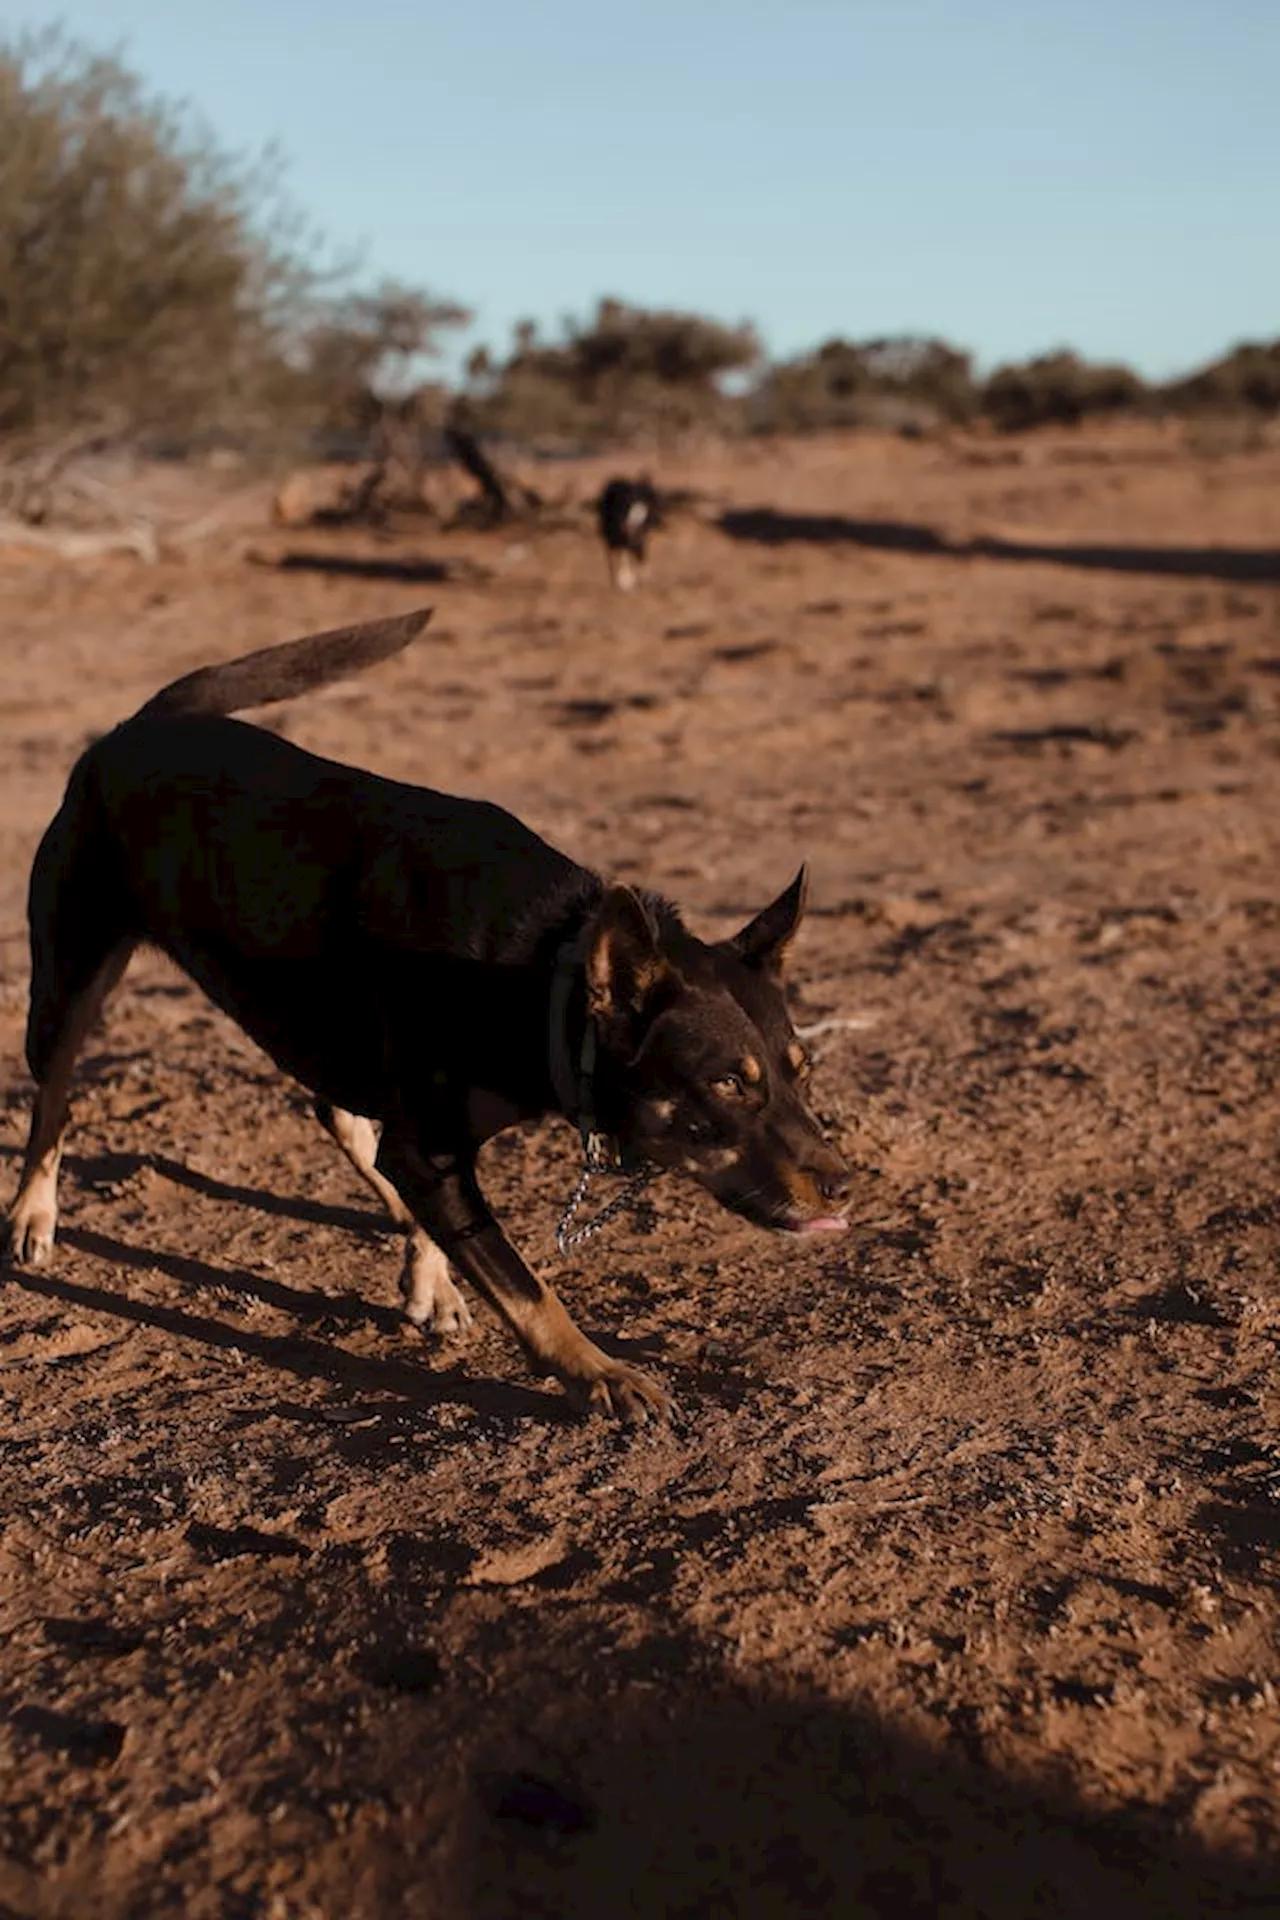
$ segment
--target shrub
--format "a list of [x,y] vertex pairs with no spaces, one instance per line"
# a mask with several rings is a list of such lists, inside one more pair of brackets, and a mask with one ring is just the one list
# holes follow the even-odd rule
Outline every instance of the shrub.
[[321,304],[303,331],[293,356],[292,407],[304,415],[324,451],[378,452],[380,442],[440,424],[446,400],[439,385],[421,383],[422,363],[436,356],[440,331],[468,324],[471,313],[452,302],[435,300],[422,291],[388,280],[371,293],[346,294]]
[[1061,351],[1018,364],[999,367],[981,389],[981,410],[1003,431],[1020,431],[1047,424],[1076,424],[1086,418],[1133,410],[1145,402],[1149,392],[1140,377],[1124,365],[1090,364],[1072,352]]
[[542,342],[531,322],[517,326],[509,359],[499,367],[476,355],[472,363],[472,398],[485,429],[525,440],[548,435],[567,436],[584,444],[626,439],[645,430],[732,425],[736,408],[724,385],[727,376],[748,370],[759,359],[759,342],[750,326],[729,327],[695,314],[632,307],[615,299],[603,299],[590,323],[569,322],[560,341]]
[[866,425],[904,426],[963,420],[972,413],[975,401],[970,356],[939,339],[902,336],[853,343],[834,337],[812,353],[771,367],[750,400],[747,415],[756,432],[801,432]]
[[1280,339],[1269,343],[1243,343],[1219,360],[1162,389],[1162,398],[1177,411],[1226,413],[1248,411],[1270,415],[1280,412]]

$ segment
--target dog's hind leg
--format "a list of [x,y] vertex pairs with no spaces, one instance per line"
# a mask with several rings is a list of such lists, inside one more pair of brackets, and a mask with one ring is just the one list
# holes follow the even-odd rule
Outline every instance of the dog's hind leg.
[[19,1264],[40,1265],[50,1257],[57,1223],[57,1185],[69,1108],[69,1087],[76,1059],[107,998],[125,970],[135,942],[127,938],[118,942],[90,971],[87,979],[69,991],[41,978],[39,949],[33,981],[28,1043],[30,1063],[38,1082],[19,1191],[8,1213],[9,1255]]
[[464,1332],[472,1326],[471,1311],[451,1278],[447,1258],[417,1223],[394,1186],[375,1165],[378,1142],[374,1124],[367,1118],[318,1100],[314,1106],[317,1118],[359,1174],[377,1194],[396,1223],[407,1230],[405,1257],[399,1284],[407,1319],[416,1327],[443,1336]]
[[49,1259],[57,1222],[57,1182],[69,1109],[69,1088],[76,1059],[106,999],[122,975],[139,936],[90,780],[77,768],[60,809],[43,838],[33,865],[29,895],[32,973],[25,1051],[37,1088],[20,1186],[8,1215],[9,1255],[20,1264],[37,1265]]
[[372,1120],[318,1099],[314,1105],[315,1116],[362,1178],[378,1196],[396,1224],[407,1229],[413,1225],[412,1216],[395,1188],[376,1167],[377,1135]]

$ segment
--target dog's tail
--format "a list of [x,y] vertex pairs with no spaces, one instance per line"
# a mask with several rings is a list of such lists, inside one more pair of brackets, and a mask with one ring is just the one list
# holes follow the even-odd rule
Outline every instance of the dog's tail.
[[403,650],[426,626],[432,610],[428,608],[379,621],[333,630],[259,650],[226,663],[200,668],[163,687],[133,717],[152,719],[200,716],[226,716],[247,708],[290,699],[388,659]]

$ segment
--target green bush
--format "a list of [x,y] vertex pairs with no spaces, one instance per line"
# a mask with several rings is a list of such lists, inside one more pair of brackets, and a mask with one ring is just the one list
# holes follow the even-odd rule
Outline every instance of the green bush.
[[1280,339],[1269,343],[1242,343],[1221,359],[1162,389],[1162,397],[1175,411],[1216,413],[1255,412],[1269,415],[1280,413]]
[[318,305],[304,328],[292,357],[290,410],[305,418],[312,433],[324,448],[362,452],[381,450],[378,442],[435,424],[443,417],[445,402],[439,385],[420,383],[421,362],[436,356],[440,331],[469,323],[469,310],[391,280],[370,293],[341,295]]
[[1085,419],[1136,409],[1148,401],[1148,389],[1136,373],[1122,365],[1088,363],[1072,352],[1062,351],[998,368],[981,388],[981,409],[1002,431],[1021,431],[1043,425],[1074,425]]
[[975,399],[970,356],[938,339],[905,336],[852,343],[835,337],[810,354],[771,367],[749,401],[747,418],[757,432],[806,432],[845,427],[925,425],[966,420],[974,410]]
[[632,307],[615,299],[603,299],[590,323],[568,323],[560,341],[542,342],[531,322],[518,325],[509,359],[496,367],[485,354],[472,357],[471,397],[486,431],[525,441],[553,436],[587,445],[627,439],[649,430],[680,430],[695,426],[730,427],[736,423],[737,403],[725,388],[726,377],[752,368],[761,356],[758,338],[749,326],[728,327],[695,314]]

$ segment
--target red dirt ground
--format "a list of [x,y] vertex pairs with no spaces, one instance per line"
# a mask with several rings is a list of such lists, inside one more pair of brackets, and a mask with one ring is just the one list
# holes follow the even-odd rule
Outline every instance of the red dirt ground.
[[[470,557],[492,577],[441,586],[248,565],[229,535],[197,562],[0,563],[4,660],[0,815],[0,1146],[11,1190],[25,1125],[23,888],[30,857],[79,747],[181,670],[298,633],[435,600],[437,625],[409,657],[271,718],[303,744],[394,775],[501,801],[578,858],[673,893],[697,930],[723,935],[811,860],[813,908],[795,959],[796,1016],[819,1033],[818,1101],[858,1164],[857,1227],[842,1244],[776,1245],[677,1184],[566,1265],[550,1235],[576,1171],[571,1134],[548,1124],[495,1143],[487,1179],[508,1228],[591,1329],[667,1376],[684,1410],[675,1430],[633,1434],[575,1420],[487,1319],[465,1348],[431,1351],[395,1315],[396,1242],[289,1082],[165,964],[137,962],[85,1056],[54,1265],[0,1283],[0,1913],[30,1920],[383,1920],[383,1916],[990,1916],[1191,1916],[1280,1912],[1276,1197],[1280,991],[1280,452],[1265,446],[1212,459],[1150,430],[1022,444],[832,440],[675,462],[659,476],[712,502],[666,531],[645,591],[615,597],[585,532],[364,541],[366,558]],[[585,498],[599,469],[563,470]]]

